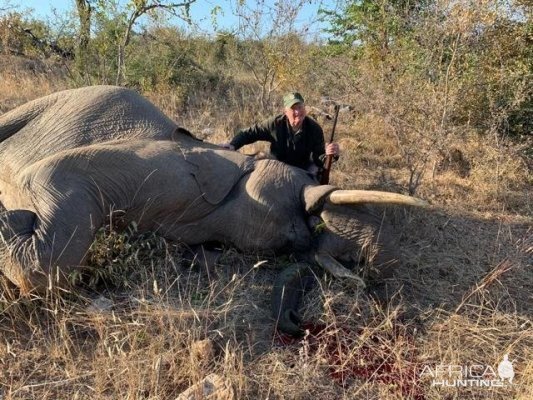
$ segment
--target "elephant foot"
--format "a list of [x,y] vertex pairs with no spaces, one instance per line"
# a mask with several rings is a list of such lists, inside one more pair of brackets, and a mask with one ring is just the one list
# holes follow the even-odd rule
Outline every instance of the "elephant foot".
[[35,230],[37,216],[34,212],[27,210],[10,210],[0,214],[0,264],[1,272],[24,293],[32,291],[44,292],[53,286],[69,287],[67,276],[69,269],[65,267],[61,268],[50,257],[51,249],[46,248],[46,242],[38,239]]
[[25,246],[34,233],[34,225],[36,218],[36,214],[27,210],[11,210],[0,213],[0,258],[1,270],[7,279],[20,288],[24,292],[29,292],[35,285],[35,283],[42,284],[45,277],[38,277],[33,264],[26,253]]
[[25,239],[32,235],[34,231],[33,227],[36,219],[36,215],[34,212],[27,210],[11,210],[0,213],[0,239],[5,245],[10,246],[14,244],[16,240]]

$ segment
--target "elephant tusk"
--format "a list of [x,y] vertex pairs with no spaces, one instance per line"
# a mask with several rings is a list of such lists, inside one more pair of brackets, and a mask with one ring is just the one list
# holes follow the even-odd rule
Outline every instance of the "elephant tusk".
[[364,190],[337,190],[328,195],[328,201],[333,204],[341,205],[356,204],[389,204],[408,205],[422,207],[426,207],[430,204],[421,199],[396,193]]
[[364,281],[357,275],[346,268],[340,263],[331,256],[327,254],[323,254],[315,253],[314,258],[318,265],[324,269],[337,278],[348,278],[356,281],[360,285],[364,288],[366,287]]

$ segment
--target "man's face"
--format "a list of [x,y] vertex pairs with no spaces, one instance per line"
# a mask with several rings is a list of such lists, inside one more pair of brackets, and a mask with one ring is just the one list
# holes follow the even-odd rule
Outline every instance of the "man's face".
[[304,103],[297,103],[289,108],[285,108],[285,113],[291,126],[294,130],[298,130],[301,126],[304,118],[306,115],[306,111]]

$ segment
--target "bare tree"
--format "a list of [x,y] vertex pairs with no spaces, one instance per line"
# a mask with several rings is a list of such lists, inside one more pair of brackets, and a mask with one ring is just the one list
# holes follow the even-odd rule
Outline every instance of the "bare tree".
[[235,33],[247,44],[244,51],[237,55],[237,61],[252,73],[255,81],[259,88],[259,98],[263,110],[271,105],[272,94],[277,90],[288,84],[288,80],[295,81],[297,72],[302,69],[297,67],[301,59],[302,44],[309,28],[313,21],[308,21],[308,26],[301,24],[298,20],[301,10],[308,4],[317,1],[311,0],[298,0],[294,1],[284,0],[277,1],[273,4],[265,0],[258,0],[254,2],[238,1],[232,13],[238,18],[238,29]]
[[76,62],[78,70],[82,75],[86,74],[89,40],[90,42],[91,15],[93,10],[90,0],[76,0],[76,5],[80,24],[78,41],[76,53]]
[[[129,43],[131,38],[131,33],[134,25],[139,18],[153,10],[158,9],[165,11],[179,18],[184,19],[188,22],[189,18],[189,7],[197,0],[186,0],[180,3],[167,3],[156,0],[151,1],[145,0],[131,0],[130,5],[133,9],[127,19],[126,29],[123,37],[118,49],[117,71],[116,84],[120,85],[124,79],[125,65],[125,50]],[[186,13],[182,15],[177,13],[177,9],[183,9]]]
[[3,12],[12,10],[17,7],[13,6],[9,0],[4,0],[0,6],[0,12]]

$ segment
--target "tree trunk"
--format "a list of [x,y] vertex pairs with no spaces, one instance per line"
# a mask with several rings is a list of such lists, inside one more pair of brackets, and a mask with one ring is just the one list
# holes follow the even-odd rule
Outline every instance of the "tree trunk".
[[88,76],[87,66],[88,64],[90,33],[91,19],[92,10],[91,6],[87,0],[76,0],[76,4],[80,25],[79,36],[76,54],[76,67],[79,74],[84,77]]
[[118,51],[117,70],[116,85],[119,86],[121,85],[124,79],[125,71],[125,54],[126,48],[130,42],[131,34],[132,29],[135,22],[140,16],[147,11],[144,9],[137,9],[131,16],[125,31],[122,43],[119,44]]

